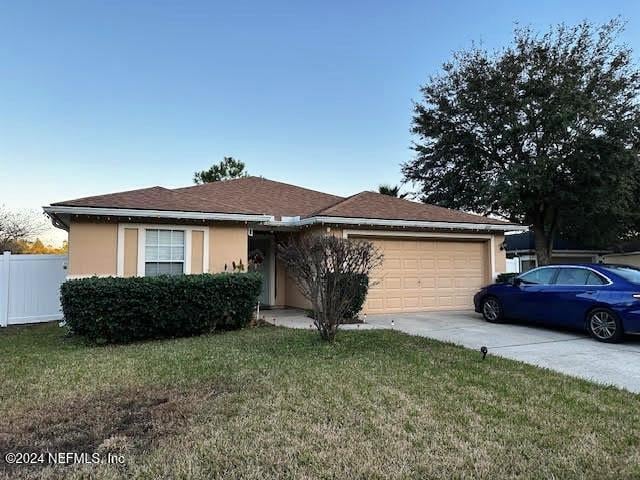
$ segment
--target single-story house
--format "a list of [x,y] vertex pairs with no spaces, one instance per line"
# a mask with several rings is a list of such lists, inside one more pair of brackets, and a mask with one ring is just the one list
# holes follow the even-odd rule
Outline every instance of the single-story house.
[[[513,233],[505,235],[504,248],[506,252],[507,259],[516,261],[514,271],[519,273],[527,271],[538,266],[535,248],[535,237],[532,231],[517,233]],[[603,255],[607,253],[608,249],[598,249],[586,247],[578,242],[558,238],[554,240],[551,261],[552,264],[569,264],[598,263],[603,259]]]
[[365,191],[346,198],[258,177],[247,177],[174,189],[154,187],[58,202],[44,208],[54,225],[69,232],[68,278],[91,276],[143,276],[147,275],[230,271],[247,266],[254,258],[265,279],[261,301],[265,306],[307,308],[308,304],[276,256],[276,244],[289,236],[311,232],[372,240],[384,253],[384,263],[375,274],[364,312],[372,313],[471,308],[473,292],[505,270],[506,257],[502,246],[505,231],[523,230],[521,226],[485,217]]

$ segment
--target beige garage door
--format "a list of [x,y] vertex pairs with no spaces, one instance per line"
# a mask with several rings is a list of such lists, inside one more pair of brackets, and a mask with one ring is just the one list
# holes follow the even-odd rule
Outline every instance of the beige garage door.
[[488,243],[484,241],[461,241],[422,239],[370,239],[384,254],[384,264],[371,276],[376,285],[371,286],[365,306],[365,312],[372,313],[407,312],[433,310],[449,310],[473,308],[473,296],[478,288],[486,284],[489,278]]

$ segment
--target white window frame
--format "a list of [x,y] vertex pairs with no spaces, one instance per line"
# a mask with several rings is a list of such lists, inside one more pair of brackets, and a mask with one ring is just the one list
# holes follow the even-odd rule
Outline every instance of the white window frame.
[[[163,264],[161,263],[173,264],[182,263],[182,269],[181,274],[185,274],[187,265],[188,263],[186,253],[187,232],[183,229],[171,229],[161,226],[158,228],[145,228],[145,276],[147,276],[147,264]],[[178,246],[182,248],[182,259],[178,260],[172,259],[162,261],[158,259],[154,260],[146,259],[147,247],[158,247],[158,256],[159,258],[160,236],[160,232],[169,232],[169,244],[164,246],[169,246],[170,257],[173,257],[173,248]],[[147,245],[146,240],[149,231],[154,231],[158,232],[158,241],[156,245]],[[182,235],[182,241],[181,245],[174,245],[173,240],[173,232],[180,232]]]
[[141,277],[145,277],[146,251],[146,231],[150,229],[155,230],[179,230],[184,231],[184,264],[183,274],[191,274],[192,235],[193,231],[203,231],[203,260],[202,273],[209,273],[209,226],[161,224],[144,224],[118,223],[117,250],[117,276],[124,276],[125,229],[137,229],[137,276]]

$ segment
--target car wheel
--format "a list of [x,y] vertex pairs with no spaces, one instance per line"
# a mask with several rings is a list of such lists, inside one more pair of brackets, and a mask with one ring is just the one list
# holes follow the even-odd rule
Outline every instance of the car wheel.
[[491,323],[499,323],[503,321],[503,312],[502,307],[499,301],[496,297],[486,297],[482,302],[482,306],[481,310],[485,320]]
[[621,341],[624,333],[621,322],[615,313],[608,309],[602,308],[591,310],[587,317],[587,329],[590,335],[595,339],[602,342],[611,343],[615,343]]

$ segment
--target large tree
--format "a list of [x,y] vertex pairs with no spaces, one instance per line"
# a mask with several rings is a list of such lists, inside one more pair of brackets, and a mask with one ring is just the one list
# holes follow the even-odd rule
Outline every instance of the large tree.
[[553,239],[560,232],[608,241],[634,225],[635,194],[637,190],[640,113],[637,100],[640,89],[640,75],[633,62],[631,50],[617,41],[623,24],[617,19],[601,26],[594,26],[586,22],[573,27],[559,25],[541,36],[526,28],[515,29],[513,44],[493,54],[477,47],[457,53],[438,76],[432,78],[422,89],[422,101],[415,104],[412,131],[416,135],[414,159],[403,165],[404,179],[420,184],[423,201],[504,218],[531,226],[536,238],[536,250],[540,264],[549,264]]
[[227,157],[225,156],[221,162],[213,165],[208,169],[194,173],[194,183],[196,184],[209,183],[218,181],[244,177],[248,176],[244,162],[243,162],[232,157]]

